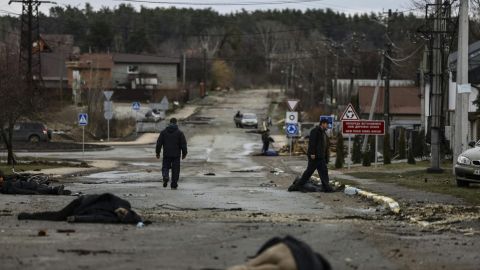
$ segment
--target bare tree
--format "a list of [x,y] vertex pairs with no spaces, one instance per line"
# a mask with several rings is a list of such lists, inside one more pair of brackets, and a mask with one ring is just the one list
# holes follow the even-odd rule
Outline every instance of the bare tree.
[[1,63],[0,68],[0,132],[1,138],[7,149],[8,154],[7,161],[10,166],[16,164],[16,160],[13,148],[13,132],[15,124],[20,118],[28,116],[32,113],[32,96],[28,88],[26,83],[22,77],[20,71],[18,57],[18,50],[13,49],[7,45],[0,54]]
[[271,73],[273,69],[273,58],[278,49],[279,45],[282,40],[282,34],[286,32],[285,29],[287,28],[282,24],[275,21],[261,21],[256,24],[256,30],[258,31],[260,42],[262,46],[263,50],[263,54],[265,58],[266,63],[266,67],[269,73]]
[[215,27],[207,30],[198,37],[198,41],[200,45],[201,49],[205,51],[208,58],[212,58],[214,57],[225,42],[227,37],[227,34],[224,28],[219,28]]

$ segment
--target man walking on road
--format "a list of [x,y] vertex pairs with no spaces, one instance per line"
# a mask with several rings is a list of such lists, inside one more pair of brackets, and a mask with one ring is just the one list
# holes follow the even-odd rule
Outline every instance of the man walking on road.
[[162,165],[163,187],[167,187],[169,180],[169,175],[170,169],[172,170],[171,185],[171,189],[177,189],[180,172],[180,156],[183,160],[187,155],[187,144],[186,139],[183,132],[178,129],[176,118],[172,118],[169,125],[161,132],[157,141],[156,148],[156,156],[158,160],[160,157],[160,153],[163,147],[163,161]]
[[326,131],[328,124],[327,120],[322,119],[319,126],[315,127],[310,133],[308,149],[307,153],[308,163],[307,167],[301,178],[297,182],[294,186],[303,186],[310,178],[316,169],[318,172],[322,183],[323,191],[326,192],[332,192],[333,190],[329,183],[329,178],[328,174],[327,161],[329,160],[328,143],[327,141],[328,139]]

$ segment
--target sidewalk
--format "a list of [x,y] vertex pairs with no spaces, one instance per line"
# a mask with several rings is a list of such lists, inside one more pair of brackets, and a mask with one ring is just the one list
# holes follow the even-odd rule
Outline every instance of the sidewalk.
[[[134,141],[127,141],[105,142],[101,142],[89,143],[91,144],[104,145],[113,146],[117,146],[144,145],[157,143],[156,142],[158,138],[158,133],[145,133],[140,136]],[[187,105],[172,114],[167,115],[167,120],[172,118],[176,118],[180,121],[184,120],[188,118],[197,112],[199,106],[193,105]]]
[[[335,170],[330,170],[331,179],[334,179],[340,182],[343,180],[352,181],[356,182],[355,186],[361,189],[387,196],[404,203],[419,203],[417,202],[426,203],[449,204],[461,205],[465,204],[464,200],[450,195],[420,190],[418,189],[410,188],[402,186],[399,184],[383,182],[372,179],[359,178],[344,174],[349,173]],[[398,173],[407,172],[407,169],[402,171],[398,171]],[[390,171],[391,174],[397,171]]]
[[47,169],[44,169],[40,171],[27,171],[24,173],[28,173],[37,174],[39,173],[44,174],[51,175],[56,178],[60,177],[65,176],[83,173],[91,173],[100,170],[106,170],[113,169],[119,166],[119,162],[115,161],[107,160],[95,160],[86,162],[92,167],[87,168],[71,167],[63,167]]

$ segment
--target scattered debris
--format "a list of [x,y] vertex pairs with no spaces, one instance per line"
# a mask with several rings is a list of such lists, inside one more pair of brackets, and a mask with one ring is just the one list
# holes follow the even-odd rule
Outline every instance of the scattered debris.
[[39,230],[37,236],[38,236],[42,237],[47,236],[47,230],[43,229],[41,230]]
[[281,173],[285,173],[286,172],[278,168],[274,168],[274,169],[270,171],[272,173],[277,176],[281,174]]
[[76,254],[81,256],[88,255],[93,254],[91,255],[104,254],[112,254],[112,252],[107,250],[95,250],[77,249],[68,249],[70,250],[63,249],[59,249],[56,251],[63,253],[76,253]]
[[57,233],[67,233],[67,234],[71,233],[75,233],[76,231],[73,229],[57,229]]

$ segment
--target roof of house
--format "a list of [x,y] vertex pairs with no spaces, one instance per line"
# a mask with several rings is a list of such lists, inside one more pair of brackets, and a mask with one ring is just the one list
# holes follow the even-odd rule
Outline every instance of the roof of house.
[[136,63],[165,64],[179,64],[180,62],[180,58],[178,57],[165,57],[150,55],[130,54],[118,53],[114,53],[113,56],[113,61],[116,63]]
[[[390,87],[390,114],[421,114],[421,102],[418,87]],[[361,114],[369,114],[375,87],[362,86],[358,88],[359,92],[359,105]],[[376,104],[374,114],[384,114],[384,89],[382,86],[379,91]]]
[[41,37],[52,51],[52,52],[57,53],[58,51],[58,53],[62,52],[63,53],[68,54],[72,53],[74,45],[74,39],[73,35],[67,35],[45,34],[41,34]]
[[[468,49],[469,69],[470,70],[477,68],[480,64],[480,40],[469,45]],[[448,61],[451,70],[456,70],[457,61],[458,57],[458,51],[455,51],[449,55]]]

